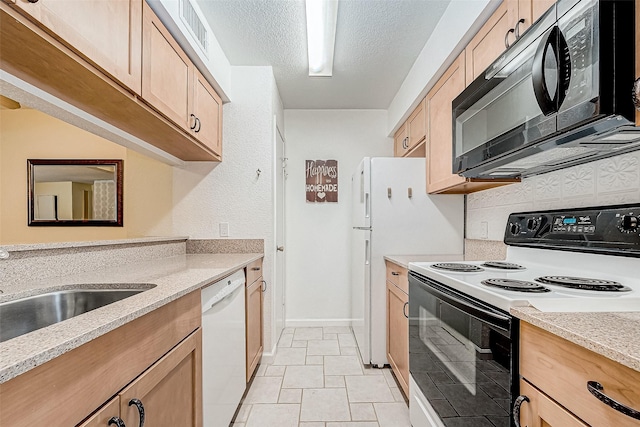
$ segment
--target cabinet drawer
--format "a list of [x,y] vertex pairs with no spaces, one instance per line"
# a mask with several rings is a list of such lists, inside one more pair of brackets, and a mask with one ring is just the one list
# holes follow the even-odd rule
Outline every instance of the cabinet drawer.
[[392,262],[385,261],[386,265],[386,280],[399,288],[403,291],[408,294],[408,273],[407,269],[396,264]]
[[587,390],[587,381],[596,381],[604,387],[602,393],[619,402],[636,410],[640,410],[640,372],[630,369],[602,356],[522,321],[521,326],[520,361],[520,375],[588,424],[594,426],[640,426],[640,421],[631,418],[617,411],[599,400]]
[[262,276],[262,258],[247,265],[246,272],[246,285],[249,286]]

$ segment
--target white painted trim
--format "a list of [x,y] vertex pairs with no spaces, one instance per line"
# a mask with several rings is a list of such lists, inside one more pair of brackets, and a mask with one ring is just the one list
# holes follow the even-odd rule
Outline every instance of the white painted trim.
[[278,347],[277,346],[277,342],[276,342],[271,350],[272,351],[266,352],[268,351],[263,351],[263,354],[260,361],[260,364],[272,364],[275,358],[277,351]]
[[287,319],[285,325],[286,328],[293,327],[319,327],[342,326],[351,326],[352,320],[350,319]]

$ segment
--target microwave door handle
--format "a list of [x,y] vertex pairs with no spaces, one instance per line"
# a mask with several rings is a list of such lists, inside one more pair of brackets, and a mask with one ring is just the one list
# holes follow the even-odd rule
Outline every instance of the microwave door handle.
[[535,96],[542,113],[546,116],[557,112],[556,96],[552,99],[549,93],[544,73],[545,59],[548,49],[551,48],[557,56],[555,45],[555,40],[557,39],[558,27],[554,26],[543,40],[538,46],[534,58],[532,70],[532,79]]
[[557,106],[558,112],[566,97],[567,92],[569,91],[572,72],[570,52],[568,44],[561,30],[558,27],[558,33],[557,38],[558,42],[556,55],[558,66],[558,99]]

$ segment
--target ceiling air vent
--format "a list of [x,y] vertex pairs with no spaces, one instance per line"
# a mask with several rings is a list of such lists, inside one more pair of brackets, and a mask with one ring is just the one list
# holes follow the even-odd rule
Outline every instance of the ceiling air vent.
[[205,54],[208,54],[208,33],[207,28],[196,10],[190,0],[183,0],[181,11],[183,20],[199,44]]

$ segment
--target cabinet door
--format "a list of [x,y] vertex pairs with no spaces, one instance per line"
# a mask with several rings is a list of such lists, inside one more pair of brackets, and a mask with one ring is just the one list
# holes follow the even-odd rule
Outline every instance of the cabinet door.
[[42,0],[32,3],[28,0],[12,0],[16,7],[33,18],[50,33],[78,53],[105,71],[135,93],[140,94],[141,83],[142,0],[98,1],[74,0],[61,1],[55,0]]
[[523,427],[588,427],[587,425],[534,387],[526,381],[520,379],[520,394],[526,396],[530,401],[522,403],[520,415],[520,425]]
[[114,417],[119,417],[120,413],[120,401],[118,395],[108,402],[95,413],[84,422],[78,425],[78,427],[107,427],[110,419]]
[[515,26],[518,20],[518,0],[504,0],[502,3],[465,48],[466,62],[466,84],[469,84],[477,77],[492,63],[493,63],[506,48],[505,40],[506,38],[511,45],[515,39],[513,32],[510,32]]
[[222,156],[222,103],[221,99],[212,87],[197,69],[194,68],[194,78],[193,113],[197,119],[196,127],[193,130],[195,137],[206,146],[212,150],[218,155]]
[[518,0],[518,18],[525,21],[519,24],[519,34],[522,35],[523,31],[527,29],[551,7],[555,2],[555,0]]
[[453,155],[452,146],[453,142],[452,121],[452,101],[465,87],[465,57],[462,53],[440,79],[427,96],[428,108],[428,124],[429,134],[427,150],[427,193],[433,193],[466,182],[465,178],[453,173]]
[[199,328],[189,336],[147,370],[130,385],[120,393],[120,409],[121,417],[128,427],[136,427],[140,425],[139,421],[140,417],[138,409],[135,405],[129,405],[132,399],[139,399],[144,406],[145,425],[154,426],[202,427],[202,396],[201,371],[202,363],[201,358],[202,340],[201,329]]
[[261,358],[263,349],[263,339],[262,335],[263,323],[263,304],[262,279],[260,278],[246,288],[246,340],[247,362],[247,382],[249,381]]
[[187,131],[195,127],[194,117],[190,117],[191,97],[191,80],[193,76],[193,65],[186,55],[175,41],[149,6],[145,2],[143,10],[142,98],[150,105],[176,124]]
[[408,295],[403,292],[397,287],[387,281],[387,356],[390,364],[406,396],[408,396],[409,370],[408,324],[408,319],[405,315],[408,311]]
[[408,145],[408,149],[411,150],[426,138],[426,113],[425,111],[426,97],[419,104],[410,116],[407,121],[409,140]]
[[403,157],[408,150],[408,127],[406,121],[396,132],[394,136],[394,157]]

